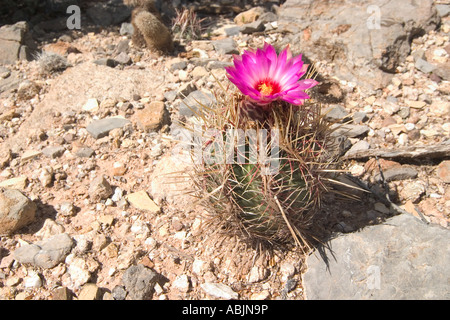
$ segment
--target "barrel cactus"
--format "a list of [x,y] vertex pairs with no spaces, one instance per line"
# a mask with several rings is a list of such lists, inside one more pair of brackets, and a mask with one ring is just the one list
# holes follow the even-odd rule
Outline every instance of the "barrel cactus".
[[288,46],[278,56],[273,47],[267,44],[261,50],[247,51],[241,56],[235,56],[234,66],[227,68],[228,78],[234,84],[222,89],[222,94],[217,94],[217,108],[203,108],[200,117],[203,136],[195,152],[197,156],[194,177],[202,200],[209,205],[211,214],[228,234],[237,234],[252,243],[267,245],[296,245],[303,248],[309,242],[305,234],[318,207],[323,191],[327,189],[327,173],[334,165],[335,159],[328,150],[330,143],[330,127],[321,114],[320,106],[310,102],[306,90],[317,84],[316,80],[306,78],[301,80],[307,70],[300,57],[292,57]]

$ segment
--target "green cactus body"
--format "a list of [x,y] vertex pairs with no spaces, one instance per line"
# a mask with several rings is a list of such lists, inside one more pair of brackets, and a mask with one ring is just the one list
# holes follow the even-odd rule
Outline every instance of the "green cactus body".
[[[279,151],[276,155],[277,165],[276,170],[270,174],[262,172],[267,164],[252,161],[251,152],[252,145],[249,139],[245,139],[244,146],[237,144],[233,150],[233,161],[229,163],[202,163],[203,180],[206,193],[210,194],[216,190],[221,190],[208,198],[213,205],[214,211],[221,221],[228,226],[228,230],[238,230],[249,239],[275,244],[286,243],[295,238],[302,238],[302,230],[306,228],[317,208],[324,185],[322,169],[328,168],[331,161],[328,157],[325,147],[329,132],[327,126],[320,115],[319,108],[292,108],[284,103],[268,112],[257,115],[259,121],[253,121],[254,117],[236,113],[233,117],[222,117],[219,123],[215,117],[216,127],[229,128],[236,124],[241,128],[261,130],[267,129],[268,143],[264,146],[258,145],[257,153],[265,153],[268,158],[275,156],[270,153],[272,146],[271,133],[275,128],[279,133]],[[226,133],[224,129],[219,136],[225,146]],[[238,154],[244,150],[244,162],[239,161]],[[284,114],[286,118],[276,118],[279,114]],[[283,112],[275,109],[282,108]]]

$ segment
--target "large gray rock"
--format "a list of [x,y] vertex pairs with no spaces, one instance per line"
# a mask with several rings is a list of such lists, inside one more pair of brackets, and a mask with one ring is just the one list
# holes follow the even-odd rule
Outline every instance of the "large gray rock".
[[122,280],[128,293],[129,298],[133,300],[150,300],[153,294],[154,287],[158,279],[158,274],[152,270],[148,268],[143,265],[136,265],[128,268],[123,275]]
[[450,231],[435,225],[428,225],[409,214],[403,214],[394,217],[382,224],[368,227],[359,232],[340,236],[330,241],[325,261],[317,252],[307,258],[308,269],[303,278],[303,284],[307,299],[450,299],[450,271],[448,267],[450,260]]
[[50,238],[36,243],[22,246],[14,251],[14,257],[18,262],[35,266],[47,269],[55,267],[59,263],[64,261],[65,257],[69,254],[73,246],[73,240],[67,233],[61,233]]
[[314,60],[324,60],[335,64],[335,75],[344,80],[353,81],[370,89],[382,88],[388,83],[399,64],[405,60],[410,51],[410,44],[413,38],[436,28],[440,21],[440,17],[431,0],[418,1],[412,0],[371,0],[355,1],[347,0],[335,1],[287,0],[281,7],[279,14],[278,28],[293,34],[285,37],[284,44],[290,43],[294,52],[301,52]]
[[13,189],[6,189],[0,188],[0,235],[8,235],[25,226],[34,221],[37,207],[35,203],[22,194],[19,190]]
[[12,64],[19,60],[31,60],[33,51],[37,48],[28,30],[28,25],[25,21],[21,21],[11,25],[5,25],[0,28],[0,64]]

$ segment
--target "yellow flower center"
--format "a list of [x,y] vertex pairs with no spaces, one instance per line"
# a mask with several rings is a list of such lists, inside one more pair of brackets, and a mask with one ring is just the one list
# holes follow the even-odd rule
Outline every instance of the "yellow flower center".
[[265,82],[262,82],[258,87],[258,89],[262,95],[267,96],[272,94],[273,90],[273,85],[269,83]]

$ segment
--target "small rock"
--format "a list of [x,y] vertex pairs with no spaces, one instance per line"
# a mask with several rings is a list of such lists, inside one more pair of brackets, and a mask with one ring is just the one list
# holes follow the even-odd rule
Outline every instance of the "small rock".
[[54,221],[54,220],[47,218],[44,223],[44,224],[40,230],[36,233],[36,235],[39,239],[44,240],[52,237],[53,236],[60,234],[65,232],[65,228],[61,225]]
[[118,64],[118,62],[113,59],[109,58],[103,58],[93,61],[93,63],[102,66],[107,66],[113,68],[117,66]]
[[149,104],[147,104],[143,110],[139,110],[135,115],[137,124],[140,128],[146,132],[156,131],[169,122],[169,116],[167,111],[165,108],[164,102],[158,101],[154,101]]
[[132,63],[132,60],[130,56],[125,52],[121,52],[115,57],[115,61],[119,64],[126,65],[128,65]]
[[438,166],[436,172],[439,178],[445,183],[450,183],[450,160],[444,160],[446,161],[442,161]]
[[88,112],[94,112],[98,111],[99,107],[99,104],[97,99],[95,98],[89,98],[86,103],[83,105],[82,110]]
[[255,266],[250,270],[250,272],[248,277],[248,281],[251,283],[256,283],[261,281],[265,279],[269,274],[269,270],[263,267]]
[[100,176],[93,180],[90,185],[89,192],[90,197],[93,201],[98,202],[101,200],[105,200],[106,199],[113,194],[113,192],[111,186],[107,180],[102,176]]
[[131,122],[126,119],[119,117],[109,117],[111,118],[106,118],[99,120],[95,120],[88,125],[85,129],[96,139],[98,139],[107,136],[111,130],[124,127],[127,124]]
[[210,264],[205,261],[195,258],[195,259],[192,264],[192,272],[197,275],[200,276],[201,276],[206,272],[210,270]]
[[78,300],[100,300],[101,296],[101,291],[97,286],[96,284],[92,283],[86,283],[81,290],[81,291],[78,296]]
[[189,279],[187,275],[180,275],[174,280],[172,284],[174,288],[178,289],[179,291],[187,293],[189,291],[190,287],[190,283]]
[[127,293],[124,287],[119,285],[118,285],[113,288],[112,292],[111,292],[114,299],[115,300],[125,300]]
[[29,199],[18,190],[14,189],[6,189],[0,188],[0,235],[8,235],[29,224],[34,221],[37,207],[35,203]]
[[37,273],[33,271],[29,273],[29,274],[24,280],[24,287],[27,289],[31,289],[40,288],[42,285],[42,281],[38,273]]
[[146,191],[142,190],[137,192],[129,194],[127,197],[127,199],[131,204],[132,205],[138,209],[143,210],[149,211],[151,213],[156,214],[160,212],[160,209],[155,203],[148,195]]
[[123,22],[121,25],[120,31],[120,35],[125,35],[132,36],[134,32],[134,28],[132,24],[131,23]]
[[194,83],[192,82],[188,82],[181,85],[176,94],[177,97],[182,98],[186,98],[188,95],[197,90],[197,89]]
[[346,156],[347,156],[358,153],[358,152],[367,150],[370,148],[370,144],[366,141],[364,140],[360,140],[357,142],[347,151]]
[[40,156],[42,153],[41,151],[33,150],[27,150],[22,154],[21,159],[22,161],[26,161]]
[[21,177],[17,177],[5,180],[1,182],[0,183],[0,187],[5,188],[13,189],[24,190],[27,184],[28,179],[24,176],[19,176]]
[[216,40],[212,42],[213,45],[215,50],[220,54],[224,55],[225,54],[238,54],[239,52],[237,49],[237,43],[231,38],[225,38],[220,40]]
[[265,28],[264,23],[263,21],[258,20],[251,23],[245,24],[241,26],[240,31],[241,33],[246,34],[252,34],[252,33],[264,31]]
[[131,232],[137,235],[135,236],[138,238],[146,239],[150,233],[150,230],[146,222],[145,222],[141,220],[138,220],[134,222],[130,229]]
[[52,300],[71,300],[72,296],[72,294],[68,288],[66,287],[61,287],[54,289],[52,292]]
[[124,175],[127,170],[127,167],[121,162],[114,162],[113,165],[111,172],[112,175],[115,176],[120,176]]
[[[399,180],[413,179],[417,177],[418,173],[416,170],[410,167],[404,166],[400,166],[402,167],[397,167],[386,169],[388,170],[383,171],[383,175],[385,179],[387,182]],[[378,173],[375,177],[376,182],[377,181],[381,181],[381,177]]]
[[269,298],[271,296],[269,291],[265,290],[257,293],[253,293],[250,297],[250,300],[265,300]]
[[60,206],[59,213],[64,216],[71,216],[75,214],[76,210],[74,204],[70,202],[64,202],[60,204]]
[[46,269],[52,268],[64,260],[73,247],[73,241],[71,237],[65,233],[62,233],[54,236],[48,239],[20,247],[14,251],[14,257],[19,263],[29,264]]
[[260,17],[260,16],[264,14],[266,10],[262,7],[255,7],[245,11],[244,11],[240,13],[234,18],[234,22],[239,26],[257,21]]
[[327,120],[330,121],[339,121],[347,117],[348,115],[348,113],[344,107],[340,105],[329,106],[324,112],[326,121]]
[[406,100],[406,104],[412,108],[417,109],[422,109],[426,104],[426,102],[422,101],[418,101]]
[[132,300],[147,300],[151,299],[153,293],[154,287],[156,283],[158,278],[158,274],[146,267],[142,265],[136,265],[128,268],[123,275],[122,280],[129,295]]
[[294,265],[292,263],[288,262],[283,262],[280,267],[280,271],[282,275],[282,281],[285,281],[293,277],[296,271],[296,269]]
[[91,273],[99,266],[91,263],[93,262],[76,256],[73,253],[67,256],[65,261],[68,266],[67,270],[74,287],[78,288],[82,286],[88,282],[91,277]]
[[341,136],[343,135],[350,138],[354,138],[366,134],[370,129],[368,126],[364,125],[357,125],[349,124],[343,125],[335,124],[330,127],[337,130],[333,131],[331,135],[334,136]]
[[410,183],[409,183],[404,186],[403,190],[401,190],[400,194],[402,197],[404,199],[412,201],[414,203],[418,202],[422,196],[426,191],[426,187],[423,182],[419,181],[414,181]]
[[53,159],[59,157],[63,155],[65,151],[65,148],[60,146],[51,146],[44,148],[42,151],[43,154],[48,157]]
[[228,300],[235,299],[235,300],[239,298],[239,297],[238,293],[234,292],[230,287],[224,284],[220,283],[205,282],[199,286],[209,295],[213,297]]
[[198,79],[209,75],[209,73],[205,68],[201,66],[196,66],[192,71],[192,75],[194,79]]
[[390,212],[389,208],[387,208],[384,204],[380,202],[376,202],[374,205],[374,208],[375,210],[384,214],[389,214]]
[[175,58],[170,61],[169,60],[168,66],[169,70],[173,72],[173,71],[178,70],[182,70],[186,68],[187,67],[187,63],[186,61],[181,59],[182,58]]
[[95,152],[92,148],[88,147],[80,147],[75,153],[76,156],[83,158],[89,158],[95,154]]
[[418,58],[415,63],[415,68],[425,73],[429,73],[433,72],[436,68],[436,66],[432,64],[421,58]]
[[214,97],[211,93],[207,93],[197,90],[190,93],[181,103],[179,107],[179,114],[188,117],[195,115],[194,111],[197,111],[199,107],[203,106],[210,107],[216,102]]
[[53,178],[53,174],[52,170],[47,168],[43,168],[38,178],[41,183],[43,187],[47,187],[51,185]]

